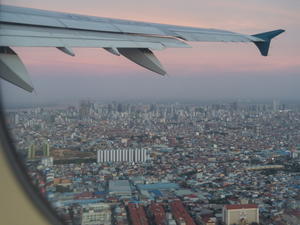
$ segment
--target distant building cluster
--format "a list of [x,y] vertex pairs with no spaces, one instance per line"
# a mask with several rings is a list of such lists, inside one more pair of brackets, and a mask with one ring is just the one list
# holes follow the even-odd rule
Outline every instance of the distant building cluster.
[[183,103],[94,103],[83,100],[78,106],[38,108],[14,110],[8,114],[8,124],[12,132],[16,148],[26,163],[29,175],[41,193],[54,207],[59,216],[69,225],[221,225],[253,225],[257,223],[261,225],[300,225],[300,104],[291,103],[283,104],[277,101],[267,103],[240,102],[213,104]]
[[97,161],[98,163],[109,162],[146,162],[147,160],[147,149],[144,148],[140,149],[136,148],[138,149],[118,149],[102,150],[98,150],[97,153]]

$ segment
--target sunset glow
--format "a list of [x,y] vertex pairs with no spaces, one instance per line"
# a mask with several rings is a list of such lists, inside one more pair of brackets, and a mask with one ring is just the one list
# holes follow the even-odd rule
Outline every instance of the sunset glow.
[[[194,49],[170,49],[156,52],[168,71],[175,75],[181,75],[176,73],[182,66],[195,73],[224,70],[230,71],[259,70],[265,71],[292,68],[299,68],[299,61],[300,55],[295,48],[295,35],[299,37],[299,32],[294,29],[299,25],[300,17],[296,11],[298,3],[293,7],[284,7],[279,3],[274,3],[268,8],[261,7],[261,3],[254,1],[247,3],[237,3],[233,1],[215,1],[211,3],[196,1],[192,1],[187,5],[179,1],[158,4],[154,1],[136,4],[140,1],[130,1],[126,4],[121,2],[115,3],[106,3],[95,1],[82,2],[66,1],[59,3],[55,1],[44,3],[37,1],[14,1],[4,0],[2,4],[8,4],[74,13],[104,17],[108,17],[153,22],[200,27],[212,27],[252,34],[279,28],[287,29],[286,33],[274,40],[268,57],[262,57],[253,44],[209,43],[191,43]],[[116,57],[100,49],[75,49],[76,57],[69,57],[54,49],[35,49],[22,48],[16,49],[30,70],[41,67],[48,71],[55,65],[60,68],[81,70],[104,71],[109,71],[117,74],[121,73],[129,73],[133,70],[138,71],[143,70],[122,57]]]

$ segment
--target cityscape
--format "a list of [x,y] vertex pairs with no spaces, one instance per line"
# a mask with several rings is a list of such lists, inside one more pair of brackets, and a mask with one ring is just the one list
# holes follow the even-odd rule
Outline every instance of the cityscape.
[[105,103],[82,100],[77,104],[65,106],[34,107],[23,109],[7,110],[7,123],[20,158],[24,161],[33,184],[41,195],[48,200],[59,216],[66,224],[83,225],[211,225],[224,224],[299,225],[300,217],[300,104],[275,100],[268,102],[237,101],[216,103],[193,103],[171,102],[159,103],[113,102]]

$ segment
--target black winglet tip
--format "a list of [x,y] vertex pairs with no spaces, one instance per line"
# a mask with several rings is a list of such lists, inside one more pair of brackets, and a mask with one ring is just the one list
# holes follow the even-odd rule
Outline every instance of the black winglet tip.
[[274,37],[281,34],[282,33],[286,31],[283,29],[279,29],[273,32],[277,34],[274,36]]
[[270,40],[275,37],[284,32],[286,31],[283,29],[277,29],[279,30],[275,30],[267,32],[257,34],[251,35],[253,36],[261,39],[266,41]]
[[259,38],[263,40],[261,41],[254,41],[255,46],[256,45],[260,52],[262,56],[268,56],[269,49],[271,40],[273,38],[286,31],[283,29],[279,29],[272,31],[263,33],[252,35],[253,36],[257,38]]

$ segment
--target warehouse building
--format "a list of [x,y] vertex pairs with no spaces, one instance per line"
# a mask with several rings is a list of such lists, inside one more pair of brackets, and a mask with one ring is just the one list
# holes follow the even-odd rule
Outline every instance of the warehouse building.
[[110,180],[109,183],[109,194],[112,195],[126,196],[130,196],[131,194],[131,189],[130,184],[128,180]]

